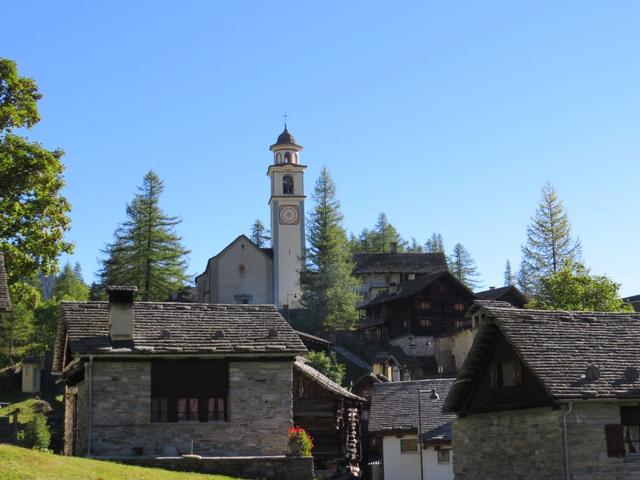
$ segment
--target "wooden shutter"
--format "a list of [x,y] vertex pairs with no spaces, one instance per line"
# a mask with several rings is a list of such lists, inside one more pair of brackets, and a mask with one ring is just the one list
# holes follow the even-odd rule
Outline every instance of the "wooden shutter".
[[609,457],[621,457],[625,455],[624,443],[623,436],[623,429],[621,424],[610,424],[605,426],[605,431],[607,448],[607,452]]

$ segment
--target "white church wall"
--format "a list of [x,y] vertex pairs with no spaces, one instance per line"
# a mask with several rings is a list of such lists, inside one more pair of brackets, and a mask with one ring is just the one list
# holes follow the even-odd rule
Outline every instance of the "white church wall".
[[232,244],[213,261],[213,281],[215,292],[212,301],[216,303],[237,303],[240,296],[245,295],[250,297],[249,303],[257,304],[262,303],[266,304],[273,303],[273,264],[271,259],[245,239],[240,238]]

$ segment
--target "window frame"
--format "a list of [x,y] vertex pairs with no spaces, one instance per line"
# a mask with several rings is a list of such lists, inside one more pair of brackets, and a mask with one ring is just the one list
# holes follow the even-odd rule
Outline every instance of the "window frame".
[[[417,438],[401,438],[400,441],[400,453],[403,454],[408,454],[417,453],[418,451],[418,445]],[[407,444],[407,443],[415,445],[415,449],[410,449],[402,446]]]

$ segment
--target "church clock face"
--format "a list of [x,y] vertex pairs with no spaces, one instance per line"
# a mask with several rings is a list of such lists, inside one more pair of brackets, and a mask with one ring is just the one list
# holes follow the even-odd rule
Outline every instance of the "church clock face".
[[299,222],[299,211],[298,206],[292,205],[285,205],[280,207],[279,214],[279,220],[281,225],[297,225]]

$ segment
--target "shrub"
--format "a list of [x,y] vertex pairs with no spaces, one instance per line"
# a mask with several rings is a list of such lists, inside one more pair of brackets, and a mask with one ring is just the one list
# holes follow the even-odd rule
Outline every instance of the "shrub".
[[310,456],[314,445],[311,437],[307,431],[300,427],[292,427],[288,429],[288,433],[289,443],[292,449],[292,453],[304,456]]
[[40,414],[36,414],[31,421],[27,425],[24,432],[24,439],[23,441],[25,446],[34,449],[44,451],[48,450],[51,440],[51,435],[45,415]]

